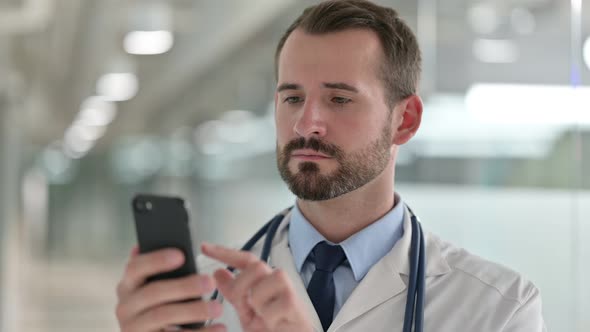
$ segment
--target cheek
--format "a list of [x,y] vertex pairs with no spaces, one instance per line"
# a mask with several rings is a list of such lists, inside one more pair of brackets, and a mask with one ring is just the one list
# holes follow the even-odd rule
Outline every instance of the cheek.
[[350,146],[353,146],[358,144],[361,145],[365,138],[371,135],[371,128],[369,123],[367,123],[366,119],[358,118],[353,119],[351,118],[340,122],[337,128],[332,128],[332,132],[334,139],[339,141],[345,143]]
[[348,152],[355,151],[366,148],[366,146],[374,141],[381,136],[384,122],[380,121],[365,121],[368,119],[358,119],[355,121],[344,122],[339,125],[338,131],[332,130],[332,136],[335,142],[343,149]]
[[286,144],[289,140],[293,138],[293,124],[291,123],[289,118],[285,116],[281,116],[279,112],[275,112],[275,120],[276,132],[277,140],[280,146]]

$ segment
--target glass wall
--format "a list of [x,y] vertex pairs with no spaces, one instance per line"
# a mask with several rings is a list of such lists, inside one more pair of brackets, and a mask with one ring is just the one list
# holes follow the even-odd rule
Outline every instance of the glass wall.
[[[115,288],[135,239],[130,201],[138,191],[182,196],[189,202],[195,243],[205,240],[238,246],[273,215],[295,201],[276,172],[273,109],[275,43],[292,20],[307,6],[317,1],[264,0],[180,1],[66,1],[54,0],[28,8],[23,1],[6,1],[0,7],[0,75],[6,79],[0,80],[0,184],[0,260],[0,332],[104,331],[117,329],[114,313]],[[590,277],[590,192],[590,26],[590,7],[587,0],[490,1],[440,0],[380,1],[396,8],[418,35],[424,59],[421,93],[425,106],[423,123],[416,138],[402,148],[396,171],[396,189],[419,216],[427,229],[474,253],[521,272],[540,288],[549,331],[590,331],[590,287],[584,281]]]

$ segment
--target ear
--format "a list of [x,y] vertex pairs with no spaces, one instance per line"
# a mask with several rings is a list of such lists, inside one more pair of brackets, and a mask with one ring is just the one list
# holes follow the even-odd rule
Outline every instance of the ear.
[[[403,100],[396,105],[393,111],[395,116],[392,116],[392,127],[397,125],[397,129],[393,138],[393,143],[397,145],[402,145],[408,142],[416,133],[420,127],[423,109],[423,104],[420,97],[416,95],[412,95]],[[397,121],[399,117],[401,117],[401,121]]]

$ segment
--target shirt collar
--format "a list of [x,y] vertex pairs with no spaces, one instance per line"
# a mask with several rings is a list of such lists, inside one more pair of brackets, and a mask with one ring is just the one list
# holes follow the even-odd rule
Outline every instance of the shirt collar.
[[304,216],[303,216],[296,203],[291,211],[291,216],[289,224],[289,231],[288,235],[289,245],[294,258],[295,263],[297,270],[301,273],[303,265],[309,254],[318,242],[327,241],[307,220]]
[[[384,216],[347,239],[340,243],[345,253],[354,275],[356,281],[360,281],[364,277],[371,267],[390,251],[403,234],[404,204],[399,196],[396,194],[396,205]],[[291,212],[291,216],[288,235],[290,248],[293,256],[296,267],[301,274],[303,265],[316,244],[322,241],[332,242],[326,240],[309,222],[303,215],[296,203]]]

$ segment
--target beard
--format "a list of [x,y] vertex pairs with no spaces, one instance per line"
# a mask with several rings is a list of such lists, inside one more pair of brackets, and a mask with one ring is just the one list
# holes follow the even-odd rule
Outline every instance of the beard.
[[[391,136],[391,125],[386,125],[382,131],[380,137],[359,151],[347,154],[337,146],[320,140],[314,137],[307,139],[301,137],[291,141],[282,148],[277,145],[277,164],[280,175],[294,195],[303,200],[320,201],[335,198],[360,188],[374,179],[387,167],[391,154],[390,148]],[[310,149],[327,155],[335,160],[338,164],[338,168],[329,174],[322,174],[318,163],[306,161],[298,163],[298,172],[294,173],[289,169],[289,162],[293,151],[298,149]]]

